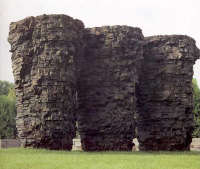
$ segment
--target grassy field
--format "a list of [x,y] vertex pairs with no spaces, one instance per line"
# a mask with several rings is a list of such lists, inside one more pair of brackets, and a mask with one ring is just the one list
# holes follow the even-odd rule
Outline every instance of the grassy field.
[[12,149],[0,149],[0,169],[200,169],[200,152],[145,152],[84,152],[76,152],[54,151],[43,150],[16,148]]

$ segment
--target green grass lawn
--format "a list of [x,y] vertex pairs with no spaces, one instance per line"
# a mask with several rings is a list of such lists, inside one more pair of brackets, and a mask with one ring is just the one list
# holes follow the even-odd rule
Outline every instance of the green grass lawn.
[[74,152],[56,151],[52,151],[37,149],[9,148],[11,149],[0,149],[0,169],[200,169],[200,152]]

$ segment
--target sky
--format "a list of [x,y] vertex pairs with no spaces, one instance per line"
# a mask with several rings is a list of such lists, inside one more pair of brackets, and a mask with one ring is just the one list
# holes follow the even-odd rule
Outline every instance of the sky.
[[[108,25],[127,25],[135,27],[140,27],[143,31],[144,36],[160,35],[181,34],[193,37],[196,41],[198,47],[200,48],[200,0],[168,0],[164,1],[160,0],[0,0],[0,80],[6,80],[12,82],[14,81],[11,64],[11,53],[9,53],[10,46],[7,40],[10,22],[15,22],[29,16],[35,16],[45,14],[65,14],[77,19],[83,20],[85,27],[90,27]],[[194,78],[196,78],[200,87],[200,60],[198,60],[194,67]]]

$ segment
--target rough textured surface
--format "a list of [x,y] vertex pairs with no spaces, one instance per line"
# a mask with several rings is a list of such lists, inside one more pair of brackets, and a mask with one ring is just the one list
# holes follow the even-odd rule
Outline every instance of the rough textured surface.
[[191,134],[193,129],[192,98],[192,85],[193,65],[200,54],[195,45],[195,41],[188,36],[159,36],[144,38],[140,29],[126,26],[108,26],[85,29],[82,22],[65,15],[43,15],[36,17],[30,17],[10,25],[9,41],[11,45],[13,71],[15,80],[17,100],[17,123],[18,135],[24,147],[28,146],[53,149],[65,149],[70,150],[72,146],[72,139],[75,135],[75,123],[77,119],[83,150],[87,151],[104,150],[132,150],[132,140],[135,136],[135,115],[137,111],[137,132],[141,150],[188,150],[191,142]]
[[79,109],[77,116],[78,118],[78,123],[82,146],[83,150],[90,151],[113,150],[125,150],[132,151],[132,141],[135,134],[135,127],[134,116],[136,109],[135,85],[138,83],[138,70],[142,57],[142,45],[141,40],[143,40],[143,36],[141,30],[138,28],[134,28],[126,26],[107,26],[103,27],[99,27],[87,29],[85,35],[85,41],[88,43],[85,51],[85,56],[80,65],[82,68],[78,85],[79,87],[78,91]]
[[191,136],[193,128],[193,115],[192,111],[193,107],[192,96],[192,86],[193,66],[196,60],[199,56],[199,51],[196,47],[195,42],[191,37],[174,35],[176,36],[157,36],[145,38],[144,53],[144,60],[142,66],[142,71],[140,77],[140,84],[137,91],[138,103],[138,116],[137,120],[138,134],[138,139],[140,146],[140,150],[189,150],[189,147],[192,140]]
[[30,17],[10,25],[9,41],[11,45],[13,71],[15,80],[17,100],[17,123],[18,135],[23,146],[29,146],[53,149],[64,149],[71,150],[72,146],[72,139],[75,134],[75,111],[74,113],[76,98],[76,73],[75,69],[76,57],[81,55],[82,51],[82,34],[84,27],[82,22],[64,15],[44,15],[36,17]]

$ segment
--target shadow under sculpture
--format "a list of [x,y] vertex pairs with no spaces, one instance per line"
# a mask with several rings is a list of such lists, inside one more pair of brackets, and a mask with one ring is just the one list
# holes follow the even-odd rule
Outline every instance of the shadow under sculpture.
[[140,150],[170,150],[168,151],[177,150],[189,150],[192,139],[193,123],[193,101],[192,88],[193,66],[200,53],[195,44],[195,41],[190,37],[179,35],[174,35],[170,36],[154,36],[145,38],[144,47],[144,58],[142,66],[141,65],[140,84],[137,91],[138,103],[138,115],[137,122],[139,146]]
[[135,87],[138,82],[138,71],[140,63],[143,58],[142,53],[142,40],[144,38],[140,29],[126,26],[106,26],[102,27],[87,29],[85,35],[85,40],[87,44],[81,69],[80,80],[78,84],[78,88],[79,110],[77,115],[78,119],[78,126],[81,138],[82,148],[87,151],[116,150],[127,151],[131,151],[133,145],[132,141],[135,136],[135,125],[134,116],[136,109]]
[[62,149],[71,150],[72,146],[72,139],[75,135],[75,120],[76,88],[76,70],[75,65],[77,55],[81,56],[82,38],[84,26],[81,21],[72,19],[73,18],[63,15],[44,15],[36,17],[30,17],[18,22],[11,23],[10,28],[9,39],[8,39],[11,45],[12,59],[12,64],[15,82],[15,87],[17,99],[17,122],[18,136],[21,142],[24,147],[30,146],[32,147],[54,149]]

